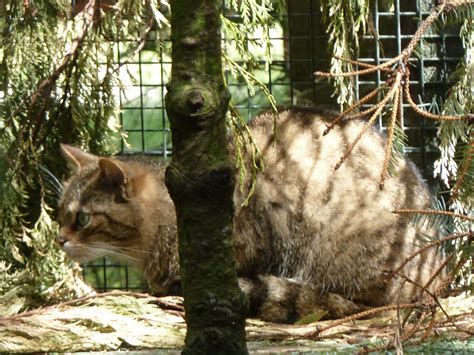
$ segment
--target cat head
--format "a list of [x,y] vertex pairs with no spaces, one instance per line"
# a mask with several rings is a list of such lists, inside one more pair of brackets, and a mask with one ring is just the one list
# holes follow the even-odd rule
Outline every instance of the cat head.
[[140,254],[143,199],[143,181],[146,177],[146,173],[136,165],[110,158],[96,156],[71,146],[61,145],[61,151],[66,160],[73,167],[73,174],[64,184],[63,192],[59,204],[59,216],[60,230],[56,241],[64,252],[71,258],[82,263],[106,255],[116,256],[137,264],[141,258]]

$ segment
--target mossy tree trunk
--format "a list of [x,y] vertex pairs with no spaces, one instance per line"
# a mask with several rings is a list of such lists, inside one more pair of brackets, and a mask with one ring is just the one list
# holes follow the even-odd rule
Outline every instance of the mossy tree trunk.
[[245,318],[246,300],[238,285],[232,252],[233,208],[233,193],[235,182],[232,166],[228,156],[227,141],[225,129],[225,116],[230,95],[224,84],[222,75],[220,21],[221,0],[173,0],[171,4],[172,52],[172,77],[166,98],[166,105],[171,125],[173,149],[172,162],[166,173],[166,183],[175,205],[177,214],[182,286],[186,315],[187,331],[184,354],[238,354],[247,353],[245,341]]

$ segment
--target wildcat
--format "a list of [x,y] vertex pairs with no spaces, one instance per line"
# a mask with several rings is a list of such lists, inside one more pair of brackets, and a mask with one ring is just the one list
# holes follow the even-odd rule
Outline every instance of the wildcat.
[[[345,149],[354,139],[365,122],[354,120],[338,124],[328,135],[322,136],[334,114],[318,110],[292,108],[283,110],[277,116],[277,133],[274,138],[273,113],[266,112],[253,119],[249,126],[254,139],[262,154],[265,170],[258,175],[254,193],[247,205],[242,205],[248,190],[236,187],[234,193],[235,209],[233,246],[240,286],[248,296],[251,315],[275,322],[291,322],[312,312],[323,310],[327,318],[341,317],[369,307],[414,300],[420,293],[420,288],[400,277],[387,277],[387,271],[393,270],[419,248],[423,234],[430,232],[410,224],[410,218],[391,212],[399,208],[423,209],[430,206],[430,194],[416,167],[407,160],[400,161],[396,176],[387,177],[383,190],[378,185],[384,153],[384,138],[374,129],[366,133],[353,152],[338,170],[334,168]],[[59,220],[61,228],[56,240],[69,257],[81,262],[105,255],[116,256],[140,267],[155,294],[167,294],[180,282],[175,209],[164,182],[165,165],[156,160],[143,157],[99,157],[70,146],[62,145],[62,153],[74,169],[73,175],[65,182],[60,204]],[[400,272],[418,284],[425,285],[441,262],[439,254],[432,248],[414,258]],[[434,290],[441,281],[436,278],[427,289]],[[244,152],[244,157],[250,165],[249,153]],[[251,178],[247,176],[243,186],[248,186]],[[235,148],[229,143],[231,154]]]

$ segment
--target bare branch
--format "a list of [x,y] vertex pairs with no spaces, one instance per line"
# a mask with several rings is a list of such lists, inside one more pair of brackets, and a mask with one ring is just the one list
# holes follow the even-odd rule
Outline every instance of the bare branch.
[[327,125],[327,129],[323,133],[323,135],[327,135],[334,126],[338,124],[345,119],[350,119],[366,115],[376,110],[378,106],[374,106],[367,110],[360,112],[356,114],[348,115],[348,114],[369,101],[379,93],[384,87],[378,87],[373,90],[368,94],[358,101],[336,117],[331,123]]
[[418,255],[422,253],[432,247],[441,245],[443,243],[450,240],[460,239],[466,237],[472,238],[473,236],[473,232],[469,232],[471,233],[461,233],[457,234],[457,233],[428,243],[414,253],[403,261],[401,265],[396,269],[391,273],[398,274],[403,267],[409,262],[415,258]]
[[436,210],[427,210],[405,209],[398,209],[393,211],[393,213],[402,214],[414,214],[435,215],[441,215],[450,217],[454,217],[470,221],[474,221],[474,218],[467,215],[465,215],[448,211]]
[[396,121],[400,107],[399,103],[400,95],[400,88],[397,87],[393,101],[392,113],[388,130],[388,134],[386,144],[385,154],[383,166],[380,179],[380,188],[383,190],[385,177],[388,170],[389,163],[391,155],[391,148],[393,143],[393,139]]
[[350,63],[351,64],[356,65],[367,68],[376,68],[379,70],[389,72],[391,71],[391,69],[384,67],[381,68],[376,65],[366,63],[348,58],[345,58],[335,55],[334,56],[335,59]]
[[395,93],[398,89],[398,84],[400,83],[402,76],[402,72],[398,71],[396,76],[395,83],[387,94],[384,98],[379,104],[380,105],[374,113],[369,120],[364,126],[357,136],[349,146],[344,154],[336,165],[335,170],[337,170],[347,158],[349,156],[356,145],[370,126],[372,126],[376,119],[383,109],[388,101],[393,97]]
[[[462,116],[446,115],[440,115],[431,113],[423,110],[418,107],[413,100],[410,94],[409,87],[409,80],[405,80],[404,93],[407,100],[411,108],[416,112],[423,117],[427,119],[434,120],[455,121],[467,119],[471,120],[474,119],[474,114],[467,114]],[[408,72],[408,67],[407,70]]]

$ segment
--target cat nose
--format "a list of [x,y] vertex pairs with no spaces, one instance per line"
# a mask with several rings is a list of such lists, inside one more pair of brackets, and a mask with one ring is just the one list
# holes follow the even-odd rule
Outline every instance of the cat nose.
[[60,235],[57,235],[55,239],[56,243],[60,245],[62,248],[67,241],[67,238],[63,235],[59,234]]

